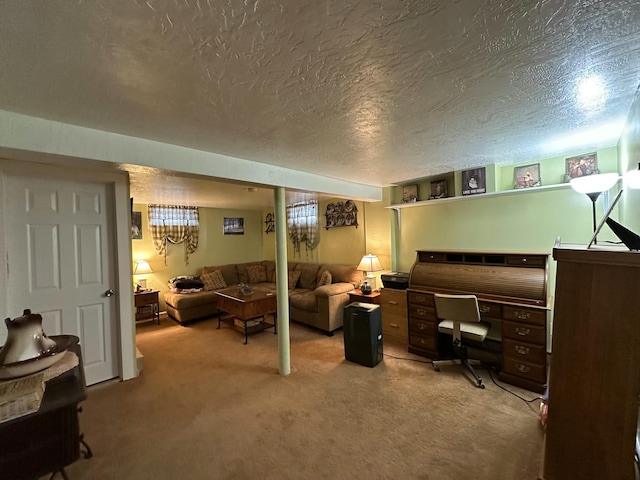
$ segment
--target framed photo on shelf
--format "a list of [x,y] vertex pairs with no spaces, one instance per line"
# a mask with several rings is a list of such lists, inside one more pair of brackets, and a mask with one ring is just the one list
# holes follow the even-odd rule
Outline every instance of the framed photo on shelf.
[[566,168],[565,181],[567,182],[574,178],[595,174],[599,173],[597,162],[597,153],[592,153],[566,158]]
[[486,193],[486,167],[481,167],[462,171],[462,195],[472,195]]
[[430,185],[431,190],[431,194],[430,199],[438,199],[447,197],[447,185],[446,180],[440,180],[432,181]]
[[528,165],[514,168],[514,183],[516,189],[536,187],[541,186],[542,182],[540,176],[540,163]]
[[409,185],[403,187],[403,192],[402,203],[408,203],[415,202],[418,200],[417,189],[417,185]]
[[223,226],[223,231],[224,235],[244,235],[244,218],[240,217],[224,217]]

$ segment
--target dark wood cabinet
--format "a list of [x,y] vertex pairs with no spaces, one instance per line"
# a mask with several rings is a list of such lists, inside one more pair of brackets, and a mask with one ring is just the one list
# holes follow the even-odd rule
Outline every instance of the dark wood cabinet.
[[158,324],[160,323],[159,312],[159,291],[145,291],[143,292],[137,292],[134,294],[134,298],[136,310],[135,318],[136,322],[155,320]]
[[546,391],[547,373],[546,341],[547,337],[547,314],[550,308],[547,287],[548,254],[539,253],[444,251],[418,251],[416,260],[411,271],[408,295],[409,352],[435,360],[440,359],[445,349],[437,330],[438,322],[433,295],[437,293],[454,294],[475,294],[478,298],[481,316],[492,325],[487,342],[497,353],[501,380],[540,393]]
[[79,358],[79,365],[57,377],[46,382],[45,392],[39,410],[34,413],[5,422],[0,423],[0,477],[4,480],[31,480],[55,472],[61,471],[80,457],[82,440],[79,427],[78,408],[79,403],[86,398],[86,391],[80,346],[76,344],[71,349]]
[[640,389],[640,254],[612,246],[597,246],[591,249],[581,245],[557,245],[553,252],[557,265],[556,289],[554,313],[552,359],[549,377],[548,410],[545,441],[543,480],[582,480],[601,479],[634,480],[638,478],[634,460]]

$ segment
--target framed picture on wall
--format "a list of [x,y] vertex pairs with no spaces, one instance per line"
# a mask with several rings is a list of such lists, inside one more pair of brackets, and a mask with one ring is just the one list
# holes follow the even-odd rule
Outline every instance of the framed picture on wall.
[[573,178],[575,178],[599,173],[597,162],[597,153],[592,153],[566,158],[566,168],[565,181],[569,181]]
[[536,187],[542,185],[540,174],[540,164],[539,163],[517,167],[514,170],[514,183],[516,189]]
[[486,193],[486,167],[481,167],[462,171],[462,195],[472,195]]
[[402,203],[408,203],[415,202],[418,200],[417,189],[417,185],[409,185],[403,187],[403,192]]
[[447,197],[447,185],[446,180],[431,181],[431,194],[430,199],[438,199]]
[[240,217],[224,217],[223,230],[224,235],[244,235],[244,219]]
[[131,211],[131,239],[142,239],[142,228],[141,211]]

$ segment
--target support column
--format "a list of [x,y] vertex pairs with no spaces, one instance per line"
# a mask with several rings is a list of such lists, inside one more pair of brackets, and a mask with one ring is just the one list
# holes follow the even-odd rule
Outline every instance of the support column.
[[279,372],[282,375],[287,375],[291,373],[290,358],[289,306],[288,289],[287,241],[287,224],[286,211],[285,188],[278,187],[274,189],[275,203],[276,262],[277,294],[277,301],[278,309],[277,320],[278,338]]

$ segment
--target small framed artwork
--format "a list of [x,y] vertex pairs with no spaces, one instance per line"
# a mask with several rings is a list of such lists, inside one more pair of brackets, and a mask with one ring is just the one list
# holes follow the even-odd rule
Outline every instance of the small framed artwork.
[[131,211],[131,239],[142,239],[142,228],[141,211]]
[[223,230],[224,235],[244,235],[244,218],[238,217],[224,217]]
[[528,165],[514,168],[514,183],[516,189],[536,187],[541,186],[542,184],[540,176],[540,163]]
[[435,181],[432,181],[430,185],[431,190],[431,194],[430,199],[438,199],[447,197],[447,185],[446,180],[439,180]]
[[266,218],[264,223],[266,228],[265,233],[267,234],[275,232],[275,222],[274,213],[267,213]]
[[463,171],[462,172],[462,195],[472,195],[486,193],[486,167],[482,167]]
[[409,185],[403,187],[403,194],[402,203],[408,203],[415,202],[418,200],[417,189],[417,185]]
[[565,181],[569,181],[573,178],[575,178],[599,173],[597,162],[597,153],[592,153],[566,158],[566,168]]

